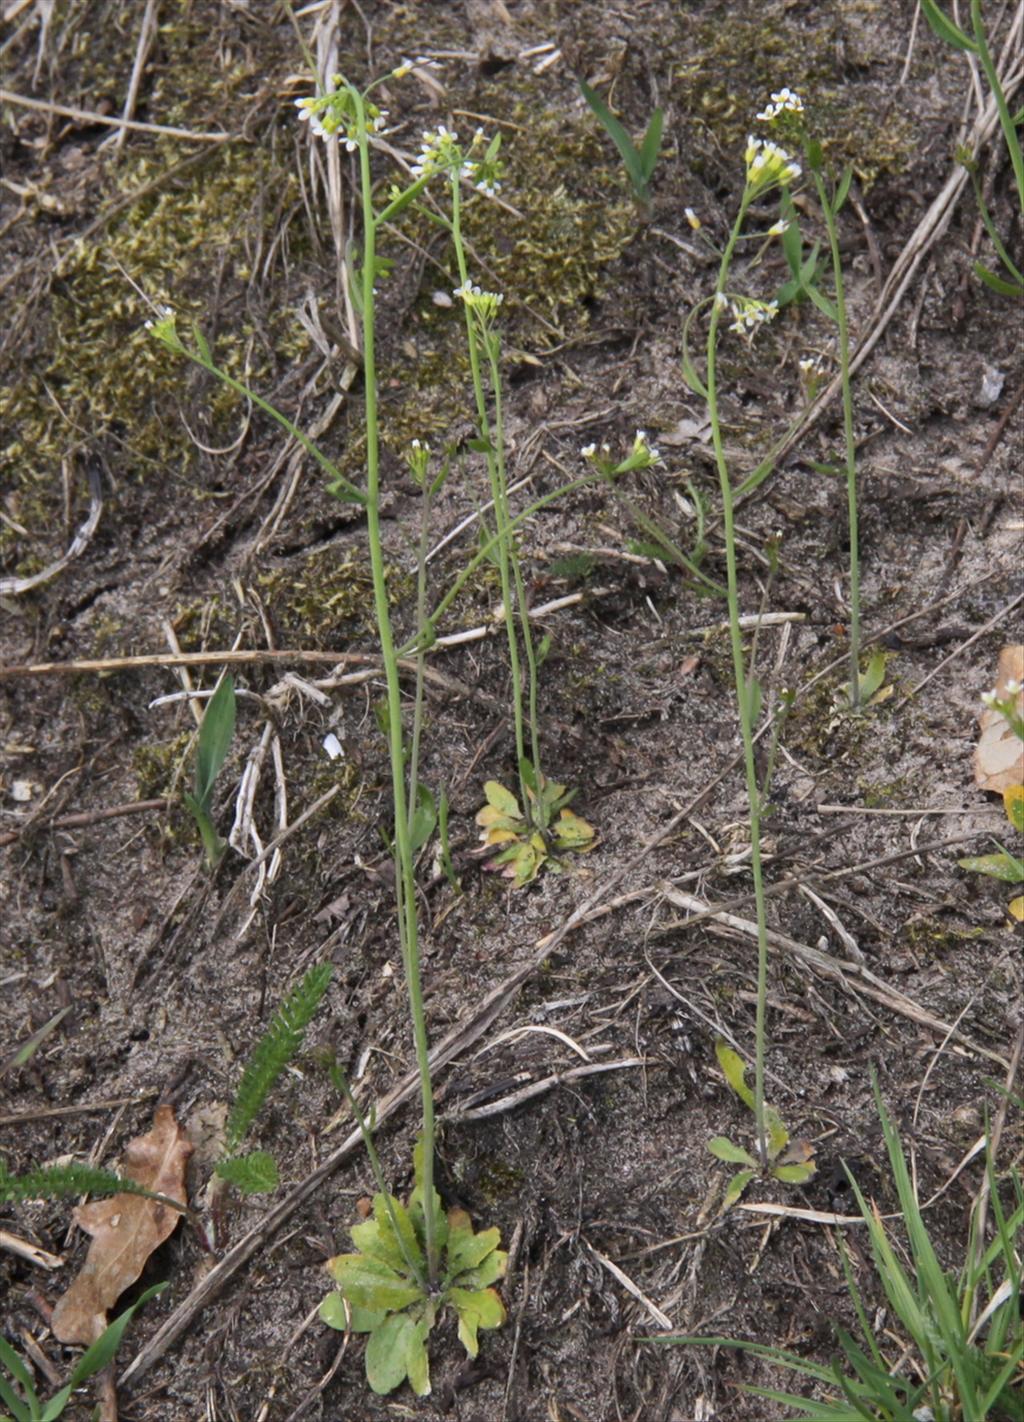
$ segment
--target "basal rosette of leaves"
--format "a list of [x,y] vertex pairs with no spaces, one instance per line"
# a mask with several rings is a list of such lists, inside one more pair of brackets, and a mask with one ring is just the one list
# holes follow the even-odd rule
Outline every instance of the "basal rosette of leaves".
[[478,1330],[501,1327],[506,1317],[505,1306],[493,1285],[504,1276],[509,1256],[499,1248],[500,1234],[496,1227],[475,1234],[468,1214],[459,1208],[442,1213],[438,1195],[434,1192],[437,1245],[441,1259],[437,1285],[431,1289],[425,1247],[423,1187],[418,1183],[405,1207],[394,1195],[374,1195],[372,1215],[349,1231],[357,1252],[333,1257],[326,1266],[339,1287],[320,1304],[320,1318],[333,1328],[369,1334],[365,1357],[367,1380],[374,1393],[387,1394],[407,1380],[416,1395],[427,1396],[431,1391],[426,1339],[446,1306],[456,1313],[459,1338],[471,1359],[478,1355]]
[[575,792],[567,792],[566,787],[541,777],[538,788],[531,789],[527,778],[527,791],[531,804],[531,817],[528,821],[516,797],[497,781],[487,781],[484,788],[487,803],[475,817],[480,830],[481,853],[486,855],[498,850],[487,862],[486,868],[514,880],[517,888],[535,879],[543,866],[554,872],[564,871],[559,856],[567,852],[588,852],[596,843],[595,831],[588,822],[567,807]]
[[[722,1206],[723,1211],[732,1207],[757,1175],[764,1174],[788,1184],[805,1184],[816,1172],[813,1146],[807,1140],[791,1140],[789,1132],[776,1108],[766,1104],[764,1113],[766,1132],[766,1159],[761,1161],[753,1154],[724,1136],[717,1136],[708,1141],[708,1150],[719,1160],[744,1167],[732,1176],[727,1186]],[[755,1110],[753,1093],[746,1081],[746,1067],[741,1057],[719,1038],[715,1045],[716,1057],[730,1088],[751,1111]]]

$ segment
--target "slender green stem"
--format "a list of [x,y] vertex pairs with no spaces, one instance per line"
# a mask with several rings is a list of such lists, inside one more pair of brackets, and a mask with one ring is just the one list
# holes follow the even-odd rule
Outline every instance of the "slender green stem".
[[[408,824],[411,837],[418,797],[418,773],[420,742],[423,718],[425,646],[420,644],[415,654],[416,670],[412,730],[410,739]],[[417,554],[416,623],[418,633],[425,627],[426,617],[427,566],[426,562],[432,489],[429,482],[425,478],[423,488],[423,500]]]
[[378,1192],[382,1197],[398,1245],[410,1274],[426,1293],[429,1285],[418,1262],[413,1256],[406,1243],[404,1234],[399,1224],[393,1198],[388,1188],[370,1127],[352,1092],[346,1077],[340,1068],[334,1067],[331,1072],[332,1078],[341,1091],[356,1121],[366,1149],[371,1170]]
[[[436,636],[436,625],[477,569],[489,559],[502,540],[503,534],[496,533],[485,541],[458,575],[431,614],[425,619],[423,633],[419,632],[398,650],[399,658],[409,656],[421,645],[429,646]],[[553,504],[566,495],[596,482],[605,476],[595,468],[579,478],[559,487],[540,497],[509,520],[509,531],[513,532],[536,513]],[[429,640],[423,642],[424,634]]]
[[834,279],[840,367],[842,385],[850,560],[850,674],[849,697],[851,706],[856,709],[860,701],[860,581],[856,451],[853,424],[853,409],[848,322],[836,214],[821,172],[813,167],[813,175],[819,199],[824,215],[831,253]]
[[755,1072],[754,1099],[757,1143],[760,1160],[768,1163],[765,1115],[765,1029],[767,982],[767,930],[760,844],[760,798],[755,761],[750,688],[748,687],[740,621],[734,515],[734,495],[726,459],[717,399],[717,344],[721,305],[733,256],[751,198],[750,189],[746,190],[721,260],[707,341],[706,393],[715,457],[720,481],[727,570],[727,593],[734,676],[742,738],[751,836],[751,866],[754,883],[758,940],[757,992],[755,1028]]
[[406,791],[401,694],[397,659],[392,632],[380,528],[380,481],[375,350],[374,287],[376,272],[376,235],[369,147],[362,96],[352,88],[357,108],[360,135],[359,149],[364,238],[362,279],[364,390],[367,470],[366,511],[376,618],[386,681],[396,860],[396,896],[408,997],[421,1087],[425,1248],[430,1286],[436,1281],[438,1266],[433,1184],[435,1136],[433,1099],[419,953],[417,908]]
[[977,54],[995,99],[1001,128],[1008,148],[1018,193],[1018,203],[1024,216],[1024,156],[1014,123],[999,76],[991,56],[982,19],[980,0],[971,0],[971,18],[977,49]]
[[[539,682],[536,653],[530,620],[528,601],[521,566],[512,531],[504,453],[504,437],[501,378],[499,360],[499,339],[493,331],[487,334],[486,345],[494,402],[495,455],[496,487],[500,497],[501,513],[498,527],[506,533],[512,571],[515,584],[522,639],[528,665],[528,711],[532,761],[539,791],[543,784],[539,748],[538,686]],[[538,795],[535,808],[543,813],[543,797]]]
[[[492,434],[480,362],[479,339],[475,314],[468,302],[464,303],[467,341],[479,434],[487,447],[485,455],[497,527],[496,551],[509,651],[517,767],[525,757],[525,735],[522,700],[522,676],[515,625],[510,561],[513,553],[511,536],[507,524],[507,496],[503,499],[495,439],[502,436]],[[459,174],[454,174],[451,181],[452,201],[451,232],[461,283],[464,288],[470,284],[461,230],[461,199]],[[529,811],[529,799],[521,782],[524,810]]]

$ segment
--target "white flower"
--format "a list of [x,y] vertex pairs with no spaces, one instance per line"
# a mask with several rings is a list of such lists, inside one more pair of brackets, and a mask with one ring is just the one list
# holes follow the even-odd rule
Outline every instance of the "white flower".
[[1022,687],[1020,682],[1013,678],[1011,678],[1006,681],[1004,688],[1005,692],[1007,698],[1011,698],[1016,695],[1021,691]]
[[768,230],[768,236],[781,236],[787,231],[790,225],[789,221],[784,219],[778,219]]
[[699,231],[702,225],[700,218],[696,214],[692,207],[685,207],[684,214],[688,223],[692,230]]
[[759,121],[770,122],[784,112],[803,113],[804,107],[801,97],[787,86],[771,95],[771,102],[756,116]]
[[729,304],[728,299],[725,293],[720,291],[715,294],[714,302],[715,306],[722,310],[726,309]]
[[591,443],[580,448],[580,455],[585,459],[589,460],[593,459],[596,453],[596,443]]

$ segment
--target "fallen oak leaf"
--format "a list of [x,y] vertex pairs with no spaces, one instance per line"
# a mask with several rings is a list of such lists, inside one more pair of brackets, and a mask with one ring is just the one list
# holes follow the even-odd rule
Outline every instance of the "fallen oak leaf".
[[[87,1204],[73,1211],[76,1223],[93,1238],[81,1270],[54,1309],[51,1325],[54,1336],[63,1343],[93,1344],[107,1328],[106,1314],[124,1290],[140,1277],[150,1255],[170,1236],[178,1223],[179,1213],[169,1204],[140,1195],[122,1193]],[[152,1130],[130,1142],[125,1151],[122,1174],[144,1188],[186,1204],[185,1167],[194,1147],[177,1122],[171,1105],[161,1105],[155,1110]]]

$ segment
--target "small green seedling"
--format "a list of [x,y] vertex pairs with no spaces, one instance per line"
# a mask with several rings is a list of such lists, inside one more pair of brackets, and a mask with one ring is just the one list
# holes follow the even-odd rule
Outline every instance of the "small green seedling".
[[[965,870],[986,875],[1014,885],[1024,882],[1024,860],[1010,852],[997,842],[998,852],[985,855],[960,859],[957,864]],[[1024,833],[1024,785],[1014,785],[1003,792],[1003,800],[1006,816],[1012,827],[1019,833]],[[1008,904],[1008,911],[1017,922],[1024,922],[1024,895],[1018,895]]]
[[11,1415],[0,1418],[0,1422],[53,1422],[62,1417],[74,1391],[113,1361],[123,1334],[135,1314],[147,1301],[163,1292],[168,1284],[162,1283],[147,1289],[133,1305],[115,1318],[78,1361],[67,1384],[45,1404],[36,1393],[31,1371],[16,1350],[0,1335],[0,1363],[5,1371],[0,1371],[0,1400]]
[[515,796],[497,781],[487,781],[483,787],[488,804],[477,813],[476,822],[481,828],[480,838],[484,855],[499,850],[488,862],[486,868],[514,880],[516,887],[521,887],[535,879],[543,866],[557,873],[564,869],[558,856],[569,851],[588,852],[596,843],[594,828],[589,823],[567,808],[575,793],[541,776],[539,783],[532,764],[524,758],[519,770],[529,799],[530,816],[528,820]]
[[580,86],[582,95],[616,146],[624,164],[637,200],[645,206],[650,204],[650,182],[658,159],[664,116],[661,107],[654,110],[639,149],[635,145],[624,127],[596,92],[581,79]]
[[[876,1205],[867,1201],[853,1176],[847,1171],[868,1238],[876,1275],[888,1303],[889,1326],[879,1330],[875,1311],[862,1296],[844,1245],[840,1246],[846,1285],[860,1337],[836,1325],[836,1339],[843,1353],[824,1366],[801,1353],[748,1341],[718,1337],[657,1336],[645,1341],[666,1345],[726,1347],[749,1353],[796,1375],[802,1393],[742,1384],[743,1391],[786,1408],[785,1417],[815,1422],[1013,1422],[1020,1417],[1020,1387],[1024,1357],[1024,1330],[1020,1307],[1020,1250],[1024,1218],[1024,1190],[1016,1168],[997,1172],[991,1132],[985,1134],[985,1169],[989,1190],[978,1195],[972,1212],[963,1266],[958,1275],[947,1271],[936,1255],[897,1131],[884,1108],[875,1080],[873,1086],[899,1204],[904,1244],[891,1241]],[[983,1200],[988,1199],[995,1224],[988,1239],[982,1236]],[[806,1396],[811,1384],[816,1396]]]
[[[733,1175],[728,1184],[722,1207],[723,1212],[736,1203],[755,1176],[763,1174],[787,1184],[802,1184],[811,1178],[816,1171],[811,1143],[803,1140],[791,1141],[788,1131],[775,1108],[765,1104],[764,1111],[767,1159],[761,1163],[750,1152],[723,1136],[714,1137],[708,1143],[708,1149],[717,1159],[744,1167]],[[744,1061],[721,1039],[717,1039],[715,1046],[717,1060],[729,1086],[751,1111],[755,1110],[754,1094],[746,1082]]]
[[[978,65],[983,71],[995,101],[1001,129],[1007,146],[1021,213],[1024,216],[1024,156],[1018,131],[1022,121],[1022,112],[1011,113],[990,49],[979,0],[970,0],[971,34],[961,28],[932,0],[922,0],[922,8],[930,26],[940,40],[971,57],[972,66]],[[1012,258],[994,225],[985,199],[977,162],[970,150],[958,149],[957,156],[971,178],[980,217],[1002,267],[1003,274],[996,273],[980,262],[973,264],[976,276],[998,294],[1019,300],[1024,296],[1024,273]]]
[[218,834],[210,816],[215,781],[226,757],[234,733],[236,709],[236,701],[233,678],[228,674],[222,680],[207,705],[199,731],[194,793],[184,792],[183,802],[194,818],[201,837],[208,865],[211,870],[217,867],[228,845]]
[[459,1338],[471,1359],[478,1355],[478,1330],[498,1328],[506,1318],[505,1306],[493,1285],[505,1275],[508,1254],[498,1248],[500,1237],[497,1227],[474,1234],[467,1212],[455,1208],[444,1214],[438,1194],[432,1191],[436,1246],[443,1258],[435,1287],[429,1287],[422,1164],[422,1144],[415,1151],[415,1187],[406,1206],[386,1192],[374,1195],[372,1215],[349,1231],[357,1252],[333,1257],[326,1266],[339,1287],[320,1304],[320,1319],[335,1329],[369,1334],[365,1358],[367,1380],[374,1393],[387,1394],[407,1380],[418,1397],[431,1392],[426,1340],[445,1307],[451,1308],[457,1317]]
[[850,684],[846,683],[835,693],[834,700],[837,711],[862,710],[879,706],[892,697],[895,690],[894,685],[885,683],[888,655],[880,649],[872,655],[865,670],[858,672],[856,694],[852,694]]
[[324,963],[311,968],[281,1006],[264,1035],[256,1045],[245,1067],[235,1100],[228,1116],[223,1156],[215,1167],[215,1175],[244,1194],[270,1193],[277,1187],[279,1178],[276,1162],[268,1152],[259,1150],[240,1156],[238,1150],[279,1077],[301,1048],[308,1028],[328,987],[333,971],[332,964]]

